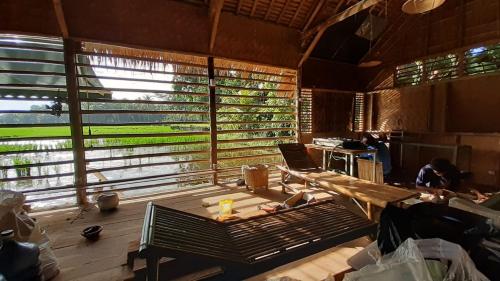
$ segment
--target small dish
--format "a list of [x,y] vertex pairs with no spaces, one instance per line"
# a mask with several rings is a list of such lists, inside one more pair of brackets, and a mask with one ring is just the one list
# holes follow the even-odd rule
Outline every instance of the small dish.
[[82,236],[89,240],[94,241],[98,239],[101,231],[102,231],[103,227],[99,225],[93,225],[95,226],[91,226],[84,229],[81,234]]

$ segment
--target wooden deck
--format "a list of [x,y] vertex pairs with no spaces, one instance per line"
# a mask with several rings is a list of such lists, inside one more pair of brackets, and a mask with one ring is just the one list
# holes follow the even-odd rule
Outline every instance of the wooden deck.
[[[36,213],[34,215],[41,224],[47,230],[52,242],[52,246],[60,264],[61,274],[54,280],[123,280],[133,276],[125,264],[128,242],[139,239],[146,203],[153,200],[158,204],[208,217],[216,217],[218,210],[218,201],[222,199],[233,199],[235,212],[244,213],[256,211],[258,205],[268,203],[281,202],[288,197],[281,193],[281,188],[276,183],[277,178],[273,178],[270,191],[261,191],[255,194],[233,185],[208,186],[122,202],[118,210],[111,213],[100,213],[95,207],[82,211],[77,208]],[[361,238],[349,243],[317,254],[281,267],[253,278],[250,280],[265,280],[272,277],[287,276],[301,280],[320,280],[326,278],[329,273],[341,272],[347,268],[346,259],[351,256],[369,243],[368,238]],[[93,242],[88,242],[79,234],[83,228],[95,224],[104,226],[100,240]],[[326,198],[336,195],[320,190],[312,190],[316,198]]]

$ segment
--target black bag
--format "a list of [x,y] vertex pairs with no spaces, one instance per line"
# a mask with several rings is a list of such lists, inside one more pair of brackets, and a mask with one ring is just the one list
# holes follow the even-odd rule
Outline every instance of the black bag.
[[483,237],[493,234],[488,232],[487,228],[483,227],[486,223],[486,218],[477,215],[444,205],[431,203],[425,203],[415,204],[407,209],[404,209],[389,205],[383,210],[381,214],[377,237],[377,243],[382,255],[392,252],[403,242],[408,238],[418,239],[439,238],[461,245],[465,250],[469,250],[477,245],[477,244]]

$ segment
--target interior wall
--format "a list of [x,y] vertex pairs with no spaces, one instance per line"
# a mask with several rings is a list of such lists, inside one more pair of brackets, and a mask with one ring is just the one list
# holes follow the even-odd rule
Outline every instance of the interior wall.
[[[300,34],[299,30],[223,12],[221,12],[214,49],[210,53],[209,44],[211,31],[208,6],[193,5],[177,1],[151,0],[145,1],[123,0],[90,0],[82,1],[60,0],[70,39],[81,40],[158,50],[165,50],[184,53],[208,55],[295,69],[301,57]],[[0,32],[55,36],[62,36],[51,0],[1,0],[0,5]]]
[[474,181],[479,184],[500,186],[500,124],[498,120],[500,105],[500,96],[497,91],[500,87],[500,75],[485,76],[428,85],[415,86],[377,92],[373,94],[375,98],[376,113],[373,130],[387,131],[402,130],[415,142],[452,145],[472,145],[471,171],[474,175]]

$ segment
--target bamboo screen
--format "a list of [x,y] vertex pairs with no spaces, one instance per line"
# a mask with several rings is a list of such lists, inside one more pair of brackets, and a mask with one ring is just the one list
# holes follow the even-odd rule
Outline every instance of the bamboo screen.
[[313,125],[312,116],[312,90],[310,89],[301,89],[300,106],[300,116],[299,114],[300,122],[300,132],[303,133],[312,133],[312,123]]
[[296,72],[279,68],[245,64],[223,59],[215,59],[215,72],[217,116],[217,150],[218,166],[220,170],[220,178],[230,178],[242,176],[240,171],[241,165],[262,164],[276,164],[281,162],[281,157],[276,144],[296,141],[296,119],[297,115],[296,106]]
[[19,35],[1,34],[0,41],[0,189],[20,191],[26,195],[28,203],[36,201],[32,206],[36,207],[38,203],[47,206],[59,206],[64,199],[76,203],[75,192],[71,188],[74,182],[72,145],[69,127],[69,120],[68,109],[66,105],[67,99],[63,46],[62,39]]
[[358,132],[363,132],[365,128],[365,97],[366,97],[364,93],[356,93],[354,99],[354,106],[353,127],[353,131]]
[[[85,143],[85,154],[87,165],[88,195],[105,190],[120,190],[124,196],[136,196],[151,192],[160,192],[174,189],[184,186],[208,182],[210,176],[209,169],[210,146],[207,59],[191,56],[172,56],[167,59],[140,58],[133,56],[123,55],[128,49],[115,49],[111,52],[93,51],[86,45],[86,51],[77,56],[78,79]],[[98,79],[101,85],[94,85],[90,79]]]

